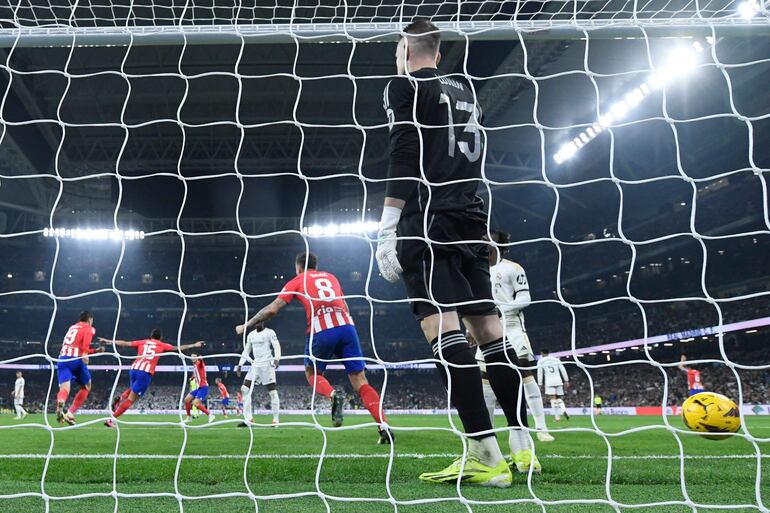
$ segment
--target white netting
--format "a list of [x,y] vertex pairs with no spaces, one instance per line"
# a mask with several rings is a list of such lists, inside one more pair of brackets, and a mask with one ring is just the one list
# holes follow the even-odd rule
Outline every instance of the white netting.
[[[43,358],[52,365],[45,409],[53,402],[61,307],[108,295],[117,313],[113,337],[131,338],[131,309],[160,296],[180,318],[175,340],[199,339],[184,326],[219,309],[242,322],[246,309],[271,300],[291,270],[290,256],[269,252],[275,238],[292,237],[295,246],[317,248],[319,235],[343,234],[357,242],[357,255],[337,256],[331,243],[321,261],[362,257],[368,264],[341,278],[350,302],[358,301],[371,342],[368,364],[431,365],[432,358],[402,356],[391,345],[377,344],[382,332],[401,329],[381,317],[407,305],[402,292],[384,287],[373,262],[371,223],[379,211],[387,149],[387,124],[381,108],[383,86],[392,75],[393,39],[405,21],[422,14],[448,30],[443,67],[472,79],[485,115],[483,126],[488,139],[483,190],[494,226],[514,232],[513,250],[526,255],[525,268],[546,261],[538,276],[553,295],[536,295],[533,308],[556,308],[568,328],[547,333],[587,383],[588,398],[595,396],[595,376],[641,366],[661,381],[657,407],[669,407],[670,372],[678,362],[655,357],[653,345],[697,335],[713,337],[716,353],[691,363],[723,365],[723,376],[734,379],[745,427],[739,436],[751,447],[755,498],[745,503],[693,500],[688,493],[685,442],[691,434],[662,414],[662,424],[611,432],[591,412],[592,433],[606,445],[605,495],[597,498],[541,498],[530,473],[525,494],[500,501],[474,497],[464,488],[437,491],[437,498],[404,498],[394,490],[393,473],[399,446],[386,455],[385,497],[336,496],[324,490],[323,471],[330,429],[315,421],[293,423],[318,430],[324,436],[311,493],[264,493],[246,478],[258,432],[252,430],[243,469],[245,491],[192,495],[181,492],[179,477],[192,427],[178,422],[130,421],[135,424],[178,426],[183,438],[174,476],[175,493],[155,493],[176,500],[182,512],[190,499],[244,498],[254,502],[316,496],[329,512],[338,501],[380,503],[399,508],[453,499],[471,510],[480,504],[599,505],[613,508],[671,506],[769,511],[761,488],[767,479],[761,444],[770,442],[745,424],[743,373],[770,369],[767,361],[748,363],[730,357],[725,333],[766,327],[764,271],[770,224],[766,178],[769,110],[765,84],[770,57],[766,38],[740,38],[739,31],[767,27],[766,7],[758,3],[674,1],[646,2],[303,2],[31,2],[19,0],[0,5],[0,40],[4,45],[0,192],[6,205],[23,188],[40,203],[7,222],[0,239],[7,248],[39,243],[44,232],[55,239],[50,270],[40,276],[38,287],[6,286],[1,297],[18,307],[49,311],[41,350],[1,360],[8,367]],[[626,503],[613,493],[613,439],[652,430],[670,434],[677,445],[682,499]],[[143,232],[142,241],[118,233],[114,268],[81,291],[61,286],[64,244],[72,244],[59,230],[87,225]],[[51,434],[39,490],[0,494],[0,501],[39,496],[46,503],[106,495],[120,502],[146,493],[119,491],[117,465],[121,455],[121,422],[117,427],[111,492],[56,496],[46,491],[46,473],[55,456],[54,434],[63,430],[45,417],[44,429]],[[228,244],[239,248],[236,278],[231,285],[206,289],[206,269],[184,287],[185,266]],[[122,265],[152,241],[174,248],[174,263],[148,252],[153,271],[145,288],[123,286]],[[592,338],[591,313],[602,307],[605,324],[638,323],[633,336],[611,332],[601,345]],[[162,203],[175,194],[182,198],[174,214],[141,216],[128,211],[132,201]],[[708,271],[737,246],[741,258],[725,266],[738,274],[715,278]],[[431,429],[461,435],[456,429],[394,425],[397,437]],[[200,193],[210,185],[217,195],[205,215],[198,214]],[[237,353],[212,347],[207,354],[217,363],[238,358]],[[143,179],[162,185],[163,197],[134,189]],[[92,356],[92,363],[130,363],[132,356]],[[615,357],[628,349],[639,357],[601,363],[586,356]],[[248,281],[255,272],[274,276],[271,289]],[[670,321],[684,310],[701,312],[691,324]],[[386,410],[393,386],[387,371],[381,391]],[[113,395],[125,386],[124,371],[111,378]],[[663,39],[649,35],[662,25],[677,28]],[[569,30],[575,37],[564,39],[541,29]],[[723,316],[735,304],[752,305],[760,305]],[[283,203],[300,206],[292,215],[282,213]],[[255,251],[272,255],[250,266]],[[372,429],[372,423],[347,426],[341,430]],[[86,245],[74,259],[89,263]],[[283,359],[299,365],[298,350]],[[217,180],[231,180],[229,187],[213,188]],[[223,46],[195,46],[215,40]]]
[[24,26],[63,26],[92,27],[155,26],[189,24],[202,25],[220,25],[360,23],[366,24],[396,22],[417,17],[430,17],[433,22],[473,22],[525,20],[540,17],[558,23],[577,19],[583,21],[602,19],[656,19],[669,22],[677,18],[688,19],[741,17],[741,12],[735,11],[738,3],[728,0],[697,2],[692,0],[631,2],[627,0],[562,1],[552,2],[536,1],[524,3],[507,0],[446,1],[418,2],[377,1],[331,2],[309,1],[304,2],[234,1],[192,1],[178,0],[115,2],[98,1],[76,2],[45,2],[20,0],[7,2],[3,19],[7,22]]

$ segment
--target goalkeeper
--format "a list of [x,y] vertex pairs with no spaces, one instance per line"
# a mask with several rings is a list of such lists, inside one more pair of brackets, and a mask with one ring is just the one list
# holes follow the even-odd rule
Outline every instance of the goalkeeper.
[[[488,235],[487,218],[482,200],[476,195],[481,176],[484,135],[478,128],[480,114],[471,85],[463,76],[447,76],[438,71],[440,36],[437,28],[427,21],[417,20],[405,28],[396,51],[396,64],[399,75],[409,75],[392,79],[384,91],[384,103],[390,127],[391,148],[387,187],[376,254],[379,271],[387,281],[396,282],[402,276],[415,315],[438,361],[439,370],[468,437],[468,459],[464,462],[460,458],[442,471],[421,474],[420,480],[502,487],[511,486],[512,475],[495,437],[484,400],[480,370],[460,325],[460,318],[482,349],[489,381],[511,427],[510,446],[512,455],[529,450],[531,442],[527,431],[526,403],[521,396],[521,376],[512,364],[518,360],[515,350],[505,339],[492,296],[488,261],[489,247],[481,240]],[[522,468],[529,469],[532,462],[522,462]]]

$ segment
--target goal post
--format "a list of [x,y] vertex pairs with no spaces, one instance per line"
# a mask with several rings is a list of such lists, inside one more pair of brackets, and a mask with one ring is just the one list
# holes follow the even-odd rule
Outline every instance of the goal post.
[[[388,2],[376,1],[324,3],[303,6],[303,2],[275,1],[274,5],[257,0],[234,2],[181,0],[133,2],[115,5],[97,1],[73,1],[66,5],[53,6],[41,0],[11,0],[0,12],[0,47],[95,45],[130,45],[261,44],[285,43],[289,40],[360,41],[396,39],[411,17],[428,17],[441,31],[443,40],[507,40],[521,36],[526,39],[564,39],[637,37],[641,31],[651,37],[713,36],[734,36],[769,35],[770,28],[766,22],[766,7],[756,0],[745,2],[726,0],[701,5],[697,2],[679,0],[659,6],[650,2],[608,2],[601,4],[585,0],[514,2],[508,0],[448,1],[420,6],[420,2]],[[284,14],[277,18],[266,18],[267,12]]]
[[[87,28],[59,27],[24,27],[0,29],[0,48],[85,45],[103,46],[116,45],[149,46],[167,45],[258,44],[291,43],[292,38],[307,41],[317,38],[328,42],[363,41],[375,40],[380,41],[397,40],[405,23],[382,23],[362,24],[318,23],[320,24],[253,25],[145,27],[109,27]],[[622,22],[599,20],[582,23],[566,23],[536,20],[517,22],[481,22],[437,23],[443,39],[449,41],[470,38],[474,40],[508,40],[519,37],[530,40],[561,40],[590,38],[603,39],[634,37],[644,32],[651,37],[676,37],[711,36],[715,33],[721,36],[770,36],[770,26],[749,21],[728,19],[713,23],[703,20],[679,20],[667,23]]]

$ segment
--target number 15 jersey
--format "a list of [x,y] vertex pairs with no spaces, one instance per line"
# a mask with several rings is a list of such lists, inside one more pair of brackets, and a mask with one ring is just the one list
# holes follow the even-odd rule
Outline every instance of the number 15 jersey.
[[131,365],[131,369],[143,371],[153,375],[161,353],[175,351],[177,347],[155,339],[145,339],[131,342],[131,347],[136,348],[138,357]]
[[307,328],[307,333],[317,333],[324,330],[345,325],[355,325],[349,313],[345,302],[342,298],[343,294],[341,287],[336,277],[330,273],[321,271],[310,270],[298,275],[287,283],[283,288],[279,296],[281,300],[288,304],[295,298],[301,302],[306,312]]

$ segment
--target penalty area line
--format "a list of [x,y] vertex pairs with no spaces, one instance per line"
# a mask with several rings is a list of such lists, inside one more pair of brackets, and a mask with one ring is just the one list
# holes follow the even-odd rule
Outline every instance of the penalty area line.
[[[181,456],[170,454],[98,454],[52,454],[49,459],[99,459],[144,460],[178,460]],[[320,459],[322,454],[252,454],[248,459],[265,460],[296,459]],[[352,454],[324,454],[323,459],[390,459],[390,454],[375,453],[371,454],[352,453]],[[684,455],[684,459],[693,460],[753,459],[759,457],[754,454],[738,454],[736,455]],[[456,458],[459,454],[453,453],[397,453],[393,457],[403,459]],[[629,455],[627,456],[613,456],[612,460],[680,460],[680,455]],[[240,460],[246,459],[246,455],[225,454],[221,455],[182,455],[180,459],[199,460],[233,459]],[[596,455],[580,454],[572,455],[550,454],[538,454],[540,459],[594,459],[598,458],[607,459],[607,455]],[[50,457],[46,454],[0,454],[0,457],[10,459],[45,459]],[[761,454],[759,458],[770,458],[770,454]]]

